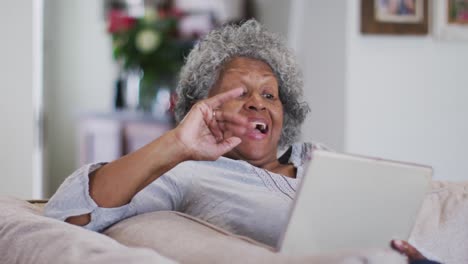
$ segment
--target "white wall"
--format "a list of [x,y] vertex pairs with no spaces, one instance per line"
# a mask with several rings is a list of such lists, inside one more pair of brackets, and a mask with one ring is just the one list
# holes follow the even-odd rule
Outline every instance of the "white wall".
[[49,194],[53,193],[62,181],[77,168],[77,121],[80,113],[91,111],[110,111],[112,107],[113,85],[116,75],[116,69],[112,59],[111,40],[106,31],[106,24],[103,15],[103,1],[89,0],[73,1],[45,0],[45,59],[46,121],[47,166],[50,183]]
[[0,10],[0,30],[3,36],[0,45],[0,67],[1,85],[0,122],[1,126],[0,139],[1,150],[0,155],[0,168],[1,172],[0,181],[0,195],[11,195],[23,198],[33,198],[33,154],[35,129],[33,115],[33,7],[32,1],[3,1]]
[[289,17],[290,13],[291,1],[279,0],[253,0],[252,3],[255,13],[256,19],[266,26],[266,28],[283,36],[286,38],[288,35]]
[[468,61],[468,42],[447,42],[437,41],[430,35],[424,37],[372,36],[364,36],[359,33],[359,0],[348,1],[347,16],[347,57],[345,151],[373,155],[428,164],[434,167],[436,179],[459,180],[468,180],[468,157],[466,153],[468,146],[468,74],[466,62]]
[[292,0],[291,19],[294,30],[290,32],[290,40],[297,52],[305,74],[305,94],[312,107],[312,112],[303,129],[303,140],[322,142],[336,150],[399,160],[416,162],[434,166],[434,179],[449,180],[468,180],[468,159],[465,151],[468,147],[468,106],[465,102],[468,98],[468,77],[466,63],[468,59],[468,42],[447,42],[435,40],[432,33],[424,37],[408,36],[365,36],[360,33],[360,0],[344,1],[339,0],[325,1]]
[[320,142],[335,150],[340,151],[344,150],[344,116],[345,86],[346,46],[345,35],[346,13],[345,4],[341,1],[323,1],[293,0],[291,10],[290,42],[296,53],[304,74],[304,93],[306,101],[310,103],[311,111],[303,127],[302,140],[312,142]]

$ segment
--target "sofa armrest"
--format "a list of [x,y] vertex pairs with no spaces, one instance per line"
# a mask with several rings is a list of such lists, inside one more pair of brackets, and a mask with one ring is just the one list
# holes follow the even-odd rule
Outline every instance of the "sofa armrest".
[[163,257],[153,250],[138,248],[129,248],[104,235],[53,219],[42,216],[42,210],[38,207],[23,200],[9,197],[0,197],[0,263],[36,264],[61,263],[85,263],[89,264],[112,263],[133,263],[137,264],[150,263],[175,263],[173,261]]
[[468,263],[468,181],[462,182],[433,181],[431,190],[426,196],[409,240],[415,246],[427,257],[445,263]]

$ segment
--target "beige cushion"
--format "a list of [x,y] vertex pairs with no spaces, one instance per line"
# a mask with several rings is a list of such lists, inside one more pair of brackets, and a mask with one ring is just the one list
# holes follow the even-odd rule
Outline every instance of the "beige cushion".
[[0,263],[35,264],[64,263],[144,263],[175,263],[151,250],[129,248],[104,235],[86,230],[82,228],[42,216],[39,208],[19,199],[4,197],[0,197]]
[[420,249],[425,255],[446,263],[468,263],[468,182],[451,183],[449,182],[432,182],[432,190],[426,197],[411,235],[410,241]]
[[182,263],[393,263],[407,263],[401,256],[390,250],[369,250],[358,252],[345,252],[316,256],[290,256],[277,253],[270,248],[244,237],[236,236],[205,222],[184,214],[166,211],[149,213],[136,216],[118,223],[108,229],[104,233],[122,243],[128,246],[152,248],[161,254]]

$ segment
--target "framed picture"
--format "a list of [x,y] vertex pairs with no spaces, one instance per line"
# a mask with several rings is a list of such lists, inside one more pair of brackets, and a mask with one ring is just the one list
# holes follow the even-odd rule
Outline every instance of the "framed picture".
[[468,41],[468,0],[440,0],[435,2],[435,14],[434,29],[436,38],[443,40],[463,40]]
[[428,0],[361,0],[361,32],[364,34],[381,34],[404,35],[424,35],[428,33]]

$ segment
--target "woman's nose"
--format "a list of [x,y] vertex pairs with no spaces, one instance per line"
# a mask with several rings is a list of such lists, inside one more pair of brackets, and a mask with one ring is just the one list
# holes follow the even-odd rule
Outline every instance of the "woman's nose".
[[265,104],[264,106],[263,101],[261,95],[257,94],[258,93],[254,93],[250,95],[245,105],[245,107],[249,110],[259,111],[265,109]]

